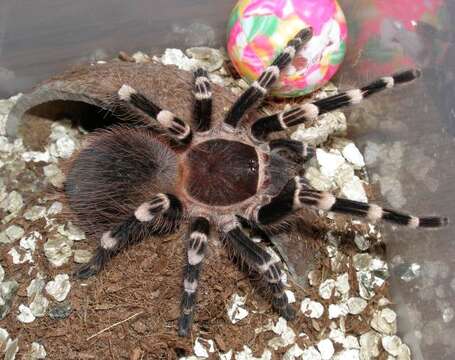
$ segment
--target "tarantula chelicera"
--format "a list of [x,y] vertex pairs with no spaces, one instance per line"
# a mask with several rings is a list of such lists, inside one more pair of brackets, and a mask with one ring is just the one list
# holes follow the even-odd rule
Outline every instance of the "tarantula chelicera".
[[[198,69],[194,72],[194,107],[191,125],[167,110],[162,109],[131,86],[124,84],[115,96],[119,102],[150,120],[163,130],[159,135],[147,128],[116,127],[94,133],[69,166],[64,189],[68,204],[77,217],[101,226],[103,215],[112,218],[127,196],[134,196],[135,210],[102,233],[95,254],[90,262],[77,271],[78,276],[84,278],[97,273],[111,257],[130,244],[152,235],[166,234],[176,231],[183,223],[187,223],[187,261],[184,274],[179,335],[186,336],[190,330],[201,268],[210,235],[216,232],[227,246],[249,267],[261,275],[272,295],[272,305],[285,319],[292,319],[294,314],[283,289],[281,264],[266,251],[260,242],[267,241],[268,231],[279,223],[292,220],[292,213],[304,207],[355,215],[373,221],[384,220],[411,227],[439,227],[447,224],[447,219],[439,217],[416,217],[370,204],[338,198],[331,194],[313,189],[303,176],[303,163],[314,155],[316,149],[300,142],[284,138],[269,140],[269,135],[315,119],[320,115],[345,106],[358,103],[363,99],[382,90],[410,81],[419,76],[419,71],[412,70],[381,78],[362,88],[347,91],[250,122],[241,121],[244,115],[265,97],[269,88],[278,80],[280,73],[292,60],[297,51],[309,41],[313,31],[309,28],[299,32],[259,77],[237,100],[220,123],[212,123],[212,98],[210,82],[206,70]],[[96,208],[97,218],[89,219],[89,208]]]

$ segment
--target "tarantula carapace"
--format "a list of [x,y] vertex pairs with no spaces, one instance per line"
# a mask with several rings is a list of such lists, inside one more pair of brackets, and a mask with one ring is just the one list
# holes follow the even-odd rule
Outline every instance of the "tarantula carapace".
[[[261,101],[300,48],[312,37],[312,29],[304,29],[288,42],[285,48],[265,70],[237,100],[220,123],[212,123],[212,100],[211,87],[207,72],[201,68],[194,71],[194,105],[192,122],[177,118],[173,113],[159,107],[131,86],[125,83],[114,97],[131,111],[138,112],[161,130],[159,134],[148,127],[114,127],[94,133],[69,165],[64,190],[69,206],[78,218],[98,229],[108,229],[99,233],[99,244],[91,261],[76,272],[82,278],[98,273],[110,258],[128,245],[153,235],[170,233],[187,223],[187,262],[184,273],[179,334],[185,336],[190,330],[201,268],[210,235],[218,232],[223,242],[250,268],[261,274],[272,296],[273,307],[287,320],[295,316],[284,291],[281,264],[262,245],[260,240],[267,241],[269,229],[285,221],[292,221],[292,213],[304,207],[312,208],[364,217],[370,221],[384,220],[411,227],[439,227],[447,223],[447,219],[438,217],[415,217],[375,205],[338,198],[327,192],[317,191],[305,180],[303,163],[314,155],[315,149],[300,142],[284,138],[269,140],[269,135],[315,119],[320,115],[338,108],[356,103],[377,92],[415,79],[420,72],[412,70],[381,78],[362,88],[344,92],[253,121],[242,121],[246,113]],[[127,201],[133,210],[114,224],[110,221]]]

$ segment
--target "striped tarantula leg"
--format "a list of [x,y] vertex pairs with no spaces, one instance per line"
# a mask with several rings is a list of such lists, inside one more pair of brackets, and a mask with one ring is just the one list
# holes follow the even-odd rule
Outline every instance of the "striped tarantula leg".
[[273,197],[269,203],[255,208],[251,213],[251,218],[250,220],[258,222],[261,225],[265,225],[273,223],[283,218],[298,208],[294,208],[294,199],[297,188],[295,181],[292,178],[277,195]]
[[163,110],[147,98],[147,97],[128,85],[124,84],[118,91],[118,95],[120,99],[127,102],[140,110],[149,116],[157,120],[160,125],[167,131],[170,136],[178,142],[184,144],[188,144],[192,138],[192,132],[190,126],[171,112],[167,110]]
[[116,255],[119,251],[130,243],[130,238],[141,231],[140,227],[133,215],[123,222],[115,226],[110,230],[102,234],[98,246],[89,262],[77,269],[75,274],[78,278],[85,279],[94,275],[101,271],[113,255]]
[[196,131],[200,132],[204,132],[209,130],[210,128],[212,112],[212,95],[210,82],[207,71],[201,68],[197,68],[194,73],[194,83],[193,92],[195,100],[193,112],[193,120],[195,123]]
[[313,34],[312,28],[310,27],[304,29],[297,33],[295,37],[287,43],[286,47],[264,71],[252,84],[237,100],[231,107],[224,120],[225,125],[228,129],[232,129],[236,128],[244,114],[262,99],[263,99],[273,84],[279,79],[280,73],[293,59],[295,55],[303,45],[307,43],[311,38]]
[[162,193],[158,193],[152,197],[149,201],[142,203],[135,211],[134,215],[138,222],[146,222],[157,221],[161,217],[169,219],[173,219],[180,220],[182,212],[182,205],[179,199],[175,195]]
[[258,243],[264,244],[268,246],[273,246],[273,243],[268,235],[260,228],[253,222],[249,221],[245,218],[240,216],[236,217],[239,222],[240,226],[245,230],[246,228],[249,232],[249,236],[253,242]]
[[109,260],[112,255],[112,252],[107,250],[100,246],[98,246],[95,251],[95,253],[89,261],[89,262],[83,265],[76,269],[74,273],[75,276],[81,279],[86,279],[97,274],[105,265]]
[[421,73],[419,70],[413,69],[394,74],[395,75],[380,78],[361,88],[349,90],[311,103],[307,103],[295,108],[257,119],[251,126],[251,132],[254,137],[259,140],[264,140],[270,133],[280,131],[310,121],[314,120],[320,115],[343,107],[360,103],[364,99],[376,93],[386,89],[391,88],[397,85],[409,82],[419,77]]
[[135,211],[134,214],[124,221],[116,225],[110,230],[102,234],[99,244],[94,255],[87,264],[85,264],[76,271],[75,275],[80,278],[87,278],[96,274],[104,267],[110,258],[129,245],[140,241],[150,235],[168,232],[171,228],[175,228],[176,223],[180,221],[182,211],[182,207],[180,202],[174,195],[158,193],[147,202],[142,203]]
[[287,151],[296,156],[301,162],[305,162],[309,160],[315,156],[316,152],[316,148],[310,145],[305,144],[300,141],[287,139],[276,139],[269,142],[270,150],[273,152],[277,152],[283,150]]
[[413,228],[435,228],[444,226],[448,224],[448,219],[444,217],[419,217],[399,212],[395,210],[383,208],[378,205],[365,203],[336,197],[330,193],[306,188],[302,188],[296,198],[296,207],[307,205],[323,210],[363,217],[372,222],[383,220],[389,222],[399,225],[406,226]]
[[210,227],[209,221],[203,217],[191,218],[190,223],[189,238],[187,250],[187,262],[184,273],[183,289],[183,295],[181,303],[181,316],[179,322],[179,328],[178,332],[180,336],[187,336],[191,327],[196,299],[196,295],[201,268],[208,242]]
[[295,108],[257,119],[251,126],[251,133],[254,138],[260,141],[265,140],[270,133],[284,130],[288,128],[317,118],[320,114],[320,109],[312,103],[307,103]]
[[273,296],[272,305],[279,314],[287,320],[292,320],[295,316],[295,312],[289,304],[287,296],[284,291],[284,285],[281,279],[282,273],[282,265],[279,258],[273,256],[247,236],[242,229],[238,221],[232,220],[229,226],[226,226],[223,232],[228,245],[232,248],[236,256],[243,260],[249,267],[257,271],[265,281]]
[[306,180],[302,177],[298,176],[288,182],[281,192],[268,204],[259,208],[255,215],[259,223],[266,224],[276,221],[293,211],[308,206],[327,211],[349,214],[356,216],[363,217],[373,222],[381,220],[387,221],[396,224],[415,228],[422,227],[431,228],[444,226],[448,224],[448,219],[443,217],[418,217],[406,214],[393,210],[383,208],[375,204],[371,204],[339,198],[335,197],[333,194],[312,189]]

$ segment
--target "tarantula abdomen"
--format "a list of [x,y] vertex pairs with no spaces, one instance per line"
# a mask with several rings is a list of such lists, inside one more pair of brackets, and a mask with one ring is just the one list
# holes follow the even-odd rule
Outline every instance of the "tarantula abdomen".
[[116,127],[109,130],[102,130],[90,136],[85,146],[73,159],[69,165],[64,186],[66,200],[78,223],[83,229],[93,236],[98,237],[113,226],[127,219],[140,204],[157,192],[169,192],[174,188],[177,176],[177,155],[157,139],[151,132],[144,129]]

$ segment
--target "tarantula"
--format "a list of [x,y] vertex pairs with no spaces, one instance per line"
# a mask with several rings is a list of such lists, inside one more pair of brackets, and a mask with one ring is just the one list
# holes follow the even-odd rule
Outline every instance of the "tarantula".
[[[76,272],[79,277],[85,278],[95,274],[102,269],[110,258],[128,245],[150,236],[175,232],[183,223],[187,224],[187,262],[184,270],[183,291],[178,332],[180,336],[187,336],[191,327],[202,263],[210,236],[216,231],[222,240],[248,267],[261,274],[272,295],[272,305],[284,319],[292,319],[295,315],[284,292],[281,265],[260,243],[268,241],[269,230],[285,221],[291,221],[293,212],[305,207],[354,215],[373,221],[383,220],[411,227],[439,227],[447,224],[448,219],[439,217],[416,217],[375,205],[335,197],[330,193],[316,190],[305,180],[303,163],[314,155],[315,149],[311,146],[285,138],[268,140],[269,135],[315,119],[320,115],[345,106],[358,103],[363,99],[382,90],[413,80],[420,75],[418,70],[410,70],[381,78],[362,88],[347,91],[250,122],[242,121],[244,115],[261,101],[300,48],[312,37],[312,28],[307,28],[299,32],[259,77],[237,100],[220,123],[212,123],[212,102],[211,85],[206,71],[199,68],[194,71],[194,103],[192,125],[167,110],[162,109],[131,86],[124,84],[115,95],[116,99],[132,111],[139,113],[162,130],[159,134],[146,127],[114,127],[94,133],[73,160],[68,169],[64,189],[68,204],[77,217],[87,224],[93,222],[95,227],[109,229],[99,234],[100,239],[94,257]],[[110,221],[128,201],[135,206],[126,218],[119,215],[117,223],[113,225]],[[96,209],[97,218],[90,218],[88,209]]]

